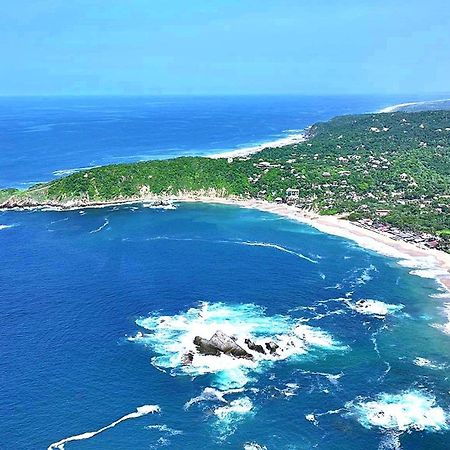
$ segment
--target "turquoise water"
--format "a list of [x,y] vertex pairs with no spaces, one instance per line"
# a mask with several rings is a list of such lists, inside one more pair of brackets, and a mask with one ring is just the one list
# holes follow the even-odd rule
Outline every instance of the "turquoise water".
[[[1,449],[40,449],[67,438],[108,427],[101,432],[65,443],[65,449],[227,449],[448,449],[449,374],[448,335],[436,326],[446,323],[441,309],[446,301],[434,280],[415,277],[393,260],[359,248],[352,242],[317,232],[312,228],[267,213],[226,206],[183,204],[175,210],[158,210],[134,206],[62,212],[0,212],[0,229],[1,347],[0,429]],[[194,357],[193,366],[183,366],[181,357],[192,345],[192,335],[208,337],[217,329],[263,342],[271,339],[281,345],[278,357],[258,356],[251,362],[225,357]],[[374,299],[369,308],[357,308],[359,299]]]

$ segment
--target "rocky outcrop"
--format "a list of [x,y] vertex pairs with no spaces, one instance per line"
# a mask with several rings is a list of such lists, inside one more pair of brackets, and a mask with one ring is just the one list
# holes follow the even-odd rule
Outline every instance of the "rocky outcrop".
[[206,355],[213,355],[217,356],[224,354],[240,358],[253,359],[253,356],[244,349],[231,337],[219,330],[210,339],[206,339],[199,336],[195,336],[194,343],[200,353]]
[[251,340],[247,338],[246,340],[245,338],[245,343],[249,349],[255,351],[259,353],[264,354],[266,353],[263,346],[255,343]]
[[275,354],[279,347],[279,345],[278,345],[272,341],[270,342],[268,342],[265,344],[266,348],[270,353],[271,354]]
[[182,364],[187,365],[191,365],[193,362],[194,356],[194,352],[192,351],[190,351],[188,352],[182,356]]

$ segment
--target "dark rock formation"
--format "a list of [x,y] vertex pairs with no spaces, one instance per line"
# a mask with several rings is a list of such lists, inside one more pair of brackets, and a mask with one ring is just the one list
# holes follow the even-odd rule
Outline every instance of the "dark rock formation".
[[194,357],[194,352],[192,351],[190,351],[188,352],[182,356],[182,362],[184,365],[188,365],[192,364]]
[[265,355],[265,351],[262,345],[257,344],[247,338],[246,340],[245,338],[245,343],[249,349],[260,353]]
[[270,342],[268,342],[265,344],[266,348],[270,353],[271,354],[275,354],[277,350],[280,347],[277,344],[272,341]]
[[197,335],[194,339],[194,343],[196,346],[199,353],[206,355],[213,355],[218,356],[221,352],[218,348],[211,344],[209,340],[201,337]]
[[253,359],[253,356],[236,343],[234,339],[219,330],[208,340],[198,336],[195,337],[194,342],[199,352],[206,355],[220,355],[221,353],[233,356],[239,358]]

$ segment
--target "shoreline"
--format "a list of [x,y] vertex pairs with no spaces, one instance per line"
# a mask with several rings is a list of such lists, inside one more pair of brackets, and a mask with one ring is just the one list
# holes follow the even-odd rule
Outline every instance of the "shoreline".
[[256,199],[247,200],[228,198],[206,197],[198,197],[196,198],[181,198],[171,200],[176,203],[199,202],[211,204],[221,204],[237,206],[250,209],[255,209],[274,214],[309,225],[323,233],[340,237],[351,240],[360,247],[394,259],[400,265],[411,269],[409,273],[424,278],[435,279],[444,289],[450,292],[450,254],[439,250],[423,248],[411,243],[394,239],[385,233],[370,230],[348,220],[335,216],[324,216],[292,206],[285,204],[278,204]]
[[285,204],[278,204],[256,199],[244,199],[209,196],[188,196],[179,196],[167,197],[166,200],[176,203],[202,203],[228,205],[257,210],[270,213],[308,225],[323,233],[344,238],[352,241],[362,248],[395,259],[397,264],[411,269],[410,274],[424,278],[434,279],[450,294],[450,254],[439,250],[422,248],[412,243],[394,239],[385,233],[370,230],[348,220],[335,216],[325,216]]
[[308,139],[308,129],[311,127],[307,127],[302,131],[297,133],[291,134],[273,141],[267,142],[260,144],[254,146],[234,149],[212,154],[204,155],[204,157],[214,159],[229,158],[246,157],[259,152],[266,149],[271,148],[280,148],[285,146],[299,143],[304,142]]
[[433,104],[450,101],[450,99],[439,99],[437,100],[433,100],[417,101],[402,103],[385,107],[376,112],[377,113],[388,113],[399,112],[403,108],[416,105],[427,104]]
[[450,254],[440,250],[424,248],[412,243],[394,239],[385,232],[371,230],[339,216],[323,216],[311,211],[304,210],[292,205],[281,204],[255,199],[243,199],[236,197],[228,196],[223,192],[212,189],[207,191],[191,192],[180,192],[175,195],[147,195],[142,197],[128,198],[102,202],[71,201],[64,203],[26,204],[0,208],[0,210],[12,210],[19,211],[28,210],[61,211],[91,209],[150,203],[201,203],[227,205],[257,210],[270,213],[308,225],[324,233],[348,239],[356,243],[360,247],[394,259],[399,265],[409,268],[411,274],[425,278],[434,279],[446,290],[450,293]]

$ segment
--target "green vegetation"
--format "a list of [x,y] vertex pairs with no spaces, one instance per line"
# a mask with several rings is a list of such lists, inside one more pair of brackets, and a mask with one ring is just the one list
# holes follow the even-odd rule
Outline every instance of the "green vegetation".
[[448,249],[450,236],[450,111],[428,111],[412,113],[402,112],[339,117],[328,122],[315,125],[309,131],[310,139],[305,142],[280,148],[269,148],[250,157],[231,160],[188,157],[169,160],[107,166],[84,171],[20,193],[12,190],[0,192],[0,202],[9,197],[44,199],[63,202],[69,200],[105,201],[140,196],[149,192],[157,194],[175,194],[180,191],[196,191],[213,188],[243,198],[262,198],[270,201],[286,197],[286,188],[300,189],[298,205],[325,214],[347,214],[350,220],[372,219],[405,230],[430,233],[443,239],[442,247]]

